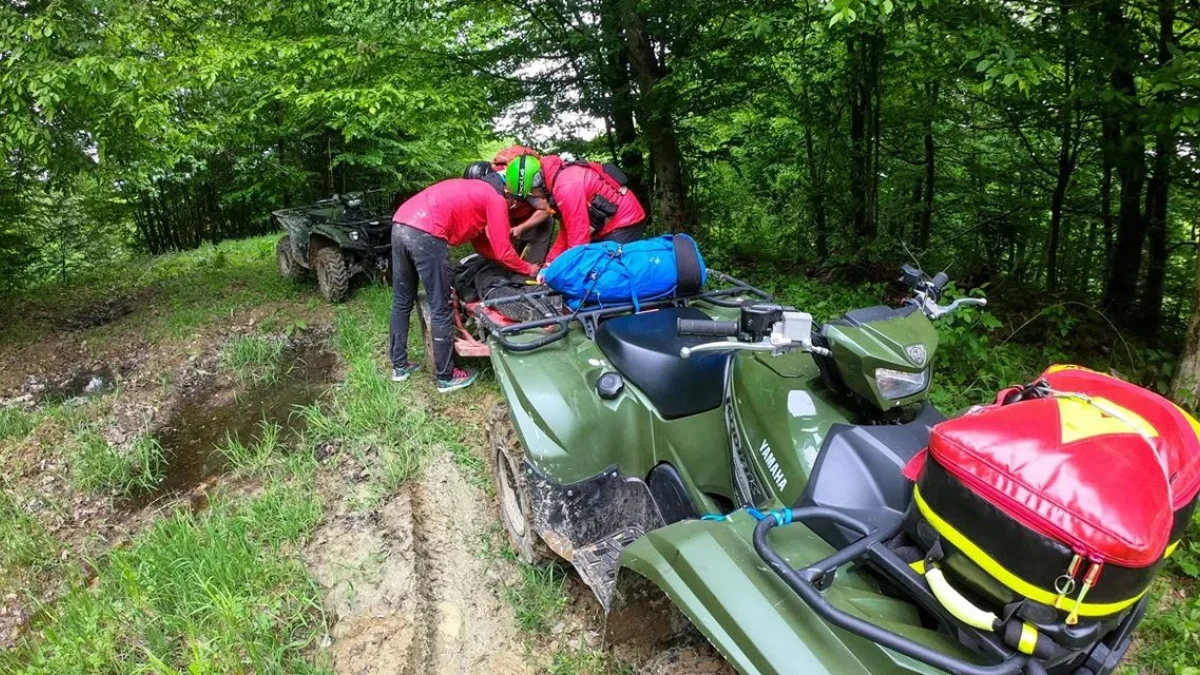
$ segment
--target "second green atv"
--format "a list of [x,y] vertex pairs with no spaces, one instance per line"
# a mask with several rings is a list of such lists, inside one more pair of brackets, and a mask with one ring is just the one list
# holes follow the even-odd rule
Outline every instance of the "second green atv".
[[313,271],[316,275],[319,291],[330,302],[341,302],[348,296],[352,278],[363,273],[385,273],[390,263],[390,216],[378,210],[367,209],[364,202],[365,195],[360,192],[330,197],[307,206],[276,211],[271,214],[273,223],[286,232],[277,243],[277,263],[280,274],[286,279],[303,280]]
[[721,273],[709,272],[723,286],[692,296],[630,306],[605,307],[514,325],[500,325],[476,313],[490,333],[491,358],[507,405],[492,416],[491,457],[503,521],[514,549],[526,563],[541,564],[558,557],[572,564],[609,613],[609,628],[650,639],[667,624],[623,612],[638,596],[666,598],[743,674],[953,673],[991,675],[1006,673],[1104,675],[1115,670],[1145,609],[1144,599],[1104,633],[1045,659],[1022,653],[1000,635],[969,627],[938,601],[906,550],[902,524],[913,492],[900,470],[927,444],[930,426],[946,419],[926,402],[939,337],[930,321],[981,299],[965,298],[939,305],[947,278],[906,267],[903,279],[911,291],[902,306],[859,308],[818,327],[807,313],[774,304],[766,294]]

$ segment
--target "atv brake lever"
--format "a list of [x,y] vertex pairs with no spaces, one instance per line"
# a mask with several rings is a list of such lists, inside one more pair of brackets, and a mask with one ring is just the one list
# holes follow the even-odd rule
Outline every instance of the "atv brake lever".
[[730,340],[702,344],[691,347],[684,347],[680,349],[680,357],[686,359],[696,352],[723,351],[763,351],[768,352],[775,351],[776,347],[768,343],[742,343]]
[[959,307],[966,306],[986,306],[987,302],[985,298],[959,298],[947,305],[940,305],[928,300],[925,309],[926,314],[931,320],[935,320],[956,311]]
[[810,344],[773,344],[769,342],[751,343],[743,343],[732,341],[722,341],[681,348],[680,353],[681,358],[687,359],[694,353],[698,352],[719,351],[747,351],[781,353],[789,348],[798,348],[802,351],[822,356],[832,356],[832,352],[828,349]]

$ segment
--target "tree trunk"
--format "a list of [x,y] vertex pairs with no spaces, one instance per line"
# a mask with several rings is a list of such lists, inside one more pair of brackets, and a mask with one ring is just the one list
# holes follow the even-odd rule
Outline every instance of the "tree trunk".
[[919,224],[919,232],[917,242],[918,247],[923,250],[928,247],[931,234],[931,222],[934,204],[935,174],[935,142],[933,134],[933,117],[939,93],[939,86],[936,82],[925,86],[928,107],[924,123],[924,175],[923,200]]
[[807,125],[805,129],[805,145],[807,165],[810,183],[810,201],[813,212],[813,218],[815,241],[818,256],[823,259],[828,255],[828,232],[824,173],[819,166],[815,156],[813,135],[811,125]]
[[1069,169],[1064,169],[1062,161],[1060,159],[1060,167],[1054,191],[1052,195],[1050,231],[1047,253],[1047,291],[1052,294],[1057,293],[1058,275],[1058,256],[1061,234],[1062,212],[1065,195],[1070,175]]
[[1115,142],[1109,142],[1106,151],[1111,152],[1120,190],[1116,237],[1111,266],[1105,289],[1105,306],[1112,316],[1129,318],[1135,296],[1146,232],[1141,212],[1141,198],[1145,175],[1145,143],[1140,132],[1136,100],[1137,93],[1133,69],[1139,57],[1133,29],[1124,16],[1122,0],[1107,0],[1100,12],[1113,45],[1114,61],[1110,75],[1111,86],[1121,95],[1121,99],[1107,103],[1106,115],[1114,119],[1117,132]]
[[687,190],[682,168],[682,162],[669,97],[657,87],[664,74],[644,22],[633,0],[620,0],[621,14],[630,68],[639,86],[643,125],[648,139],[659,202],[659,210],[665,228],[672,232],[681,232],[686,230],[690,221],[687,205]]
[[878,54],[881,38],[878,33],[860,33],[851,37],[847,44],[850,78],[848,85],[849,94],[851,155],[850,178],[850,216],[853,233],[865,244],[873,240],[877,232],[873,199],[876,192],[876,168],[874,164],[876,136],[872,133],[875,126],[875,113],[874,98],[879,71],[879,59]]
[[[1063,207],[1066,194],[1075,165],[1075,158],[1073,153],[1074,137],[1072,93],[1073,83],[1071,77],[1074,69],[1073,42],[1069,38],[1064,41],[1063,56],[1063,100],[1059,107],[1059,134],[1060,146],[1058,157],[1055,188],[1052,194],[1050,231],[1047,252],[1047,293],[1054,294],[1058,291],[1060,241],[1062,237]],[[1067,27],[1069,3],[1060,1],[1060,20],[1063,27]]]
[[630,84],[629,63],[624,46],[624,33],[621,26],[621,9],[619,0],[604,0],[599,14],[605,54],[604,79],[609,95],[609,105],[608,118],[611,122],[616,149],[613,160],[618,163],[628,178],[630,190],[635,194],[646,208],[648,219],[652,211],[650,197],[646,188],[644,158],[637,146],[634,99]]
[[1106,152],[1103,162],[1103,171],[1100,189],[1101,214],[1103,225],[1103,266],[1105,279],[1110,272],[1114,234],[1114,223],[1111,205],[1112,169],[1110,158]]
[[[1176,136],[1169,124],[1163,124],[1156,136],[1152,173],[1147,189],[1144,217],[1149,243],[1146,277],[1140,304],[1140,326],[1147,336],[1154,337],[1160,328],[1165,274],[1168,257],[1167,207],[1173,160],[1177,152]],[[1158,45],[1158,64],[1160,69],[1168,67],[1173,57],[1172,50],[1175,41],[1173,27],[1175,16],[1174,0],[1159,0],[1158,9],[1160,29]],[[1171,109],[1175,102],[1174,92],[1162,91],[1155,98],[1160,109]]]
[[1194,408],[1200,396],[1200,256],[1196,265],[1191,313],[1184,344],[1178,360],[1177,367],[1171,383],[1171,397],[1178,402]]

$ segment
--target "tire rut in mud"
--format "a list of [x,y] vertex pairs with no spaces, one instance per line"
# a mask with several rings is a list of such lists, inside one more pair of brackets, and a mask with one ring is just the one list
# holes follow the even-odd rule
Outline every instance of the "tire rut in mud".
[[528,675],[534,671],[526,664],[522,640],[511,609],[499,595],[501,571],[493,567],[509,564],[480,556],[484,534],[493,520],[493,506],[481,491],[470,483],[449,456],[441,455],[371,514],[345,514],[332,518],[315,534],[307,552],[310,568],[324,592],[326,610],[332,625],[330,651],[338,675],[465,675],[477,672],[492,675]]
[[436,616],[437,577],[439,573],[433,564],[430,552],[429,527],[428,523],[432,518],[436,523],[436,517],[428,511],[428,496],[422,485],[416,485],[411,491],[414,515],[413,522],[413,542],[415,557],[414,565],[418,640],[411,652],[407,673],[414,675],[435,672],[436,654],[438,643],[439,623]]
[[447,455],[442,455],[427,468],[412,489],[414,538],[417,561],[416,571],[423,613],[425,644],[413,653],[421,668],[412,672],[445,675],[464,673],[490,673],[494,675],[517,675],[531,672],[524,662],[521,639],[511,608],[496,593],[494,565],[501,564],[480,555],[481,544],[488,524],[492,522],[494,506],[479,489],[468,482],[460,470]]

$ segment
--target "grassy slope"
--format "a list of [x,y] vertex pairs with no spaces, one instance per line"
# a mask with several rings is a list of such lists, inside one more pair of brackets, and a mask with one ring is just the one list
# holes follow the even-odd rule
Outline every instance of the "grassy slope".
[[[304,409],[309,431],[296,448],[283,448],[269,432],[258,444],[225,448],[240,472],[263,487],[248,494],[219,494],[201,515],[179,513],[153,523],[128,544],[94,561],[95,579],[58,569],[74,586],[34,623],[41,636],[28,635],[19,650],[0,656],[0,673],[105,672],[277,673],[320,672],[327,667],[315,645],[328,629],[317,590],[299,558],[300,546],[322,518],[322,504],[313,485],[318,467],[311,450],[329,442],[350,453],[379,453],[378,467],[354,496],[356,507],[368,511],[418,469],[432,447],[449,450],[481,485],[487,481],[483,464],[461,445],[455,423],[411,398],[429,395],[427,382],[401,391],[385,379],[383,348],[389,299],[385,288],[365,288],[335,312],[336,347],[343,359],[345,379],[322,404]],[[116,342],[132,327],[151,341],[177,340],[237,312],[274,302],[284,306],[262,330],[304,330],[303,319],[287,319],[321,305],[313,293],[280,281],[273,270],[273,237],[262,237],[134,263],[116,275],[39,295],[35,301],[10,305],[5,323],[34,308],[43,315],[68,313],[98,299],[137,294],[152,296],[156,312],[132,317],[123,329],[107,326],[94,330],[94,340]],[[937,403],[951,409],[979,400],[1003,384],[1027,379],[1051,361],[1068,360],[1069,344],[1061,338],[1036,347],[1005,340],[993,316],[975,312],[943,325]],[[1191,673],[1200,665],[1200,603],[1191,592],[1200,573],[1200,550],[1188,543],[1155,589],[1159,611],[1146,622],[1132,670]],[[37,578],[56,571],[61,547],[54,537],[5,487],[0,497],[0,577]],[[507,595],[534,641],[543,640],[567,604],[563,575],[525,569]],[[825,318],[848,308],[878,302],[884,290],[795,280],[778,286],[780,296]],[[272,359],[272,345],[252,336],[229,343],[221,364],[239,378],[270,377],[260,366]],[[0,453],[41,425],[61,418],[86,429],[78,413],[53,407],[37,414],[0,411]],[[548,658],[547,671],[558,674],[621,672],[602,652],[564,647]],[[35,323],[0,335],[0,347],[38,339]],[[506,555],[502,548],[488,543],[484,555]],[[453,395],[465,405],[471,390]]]

